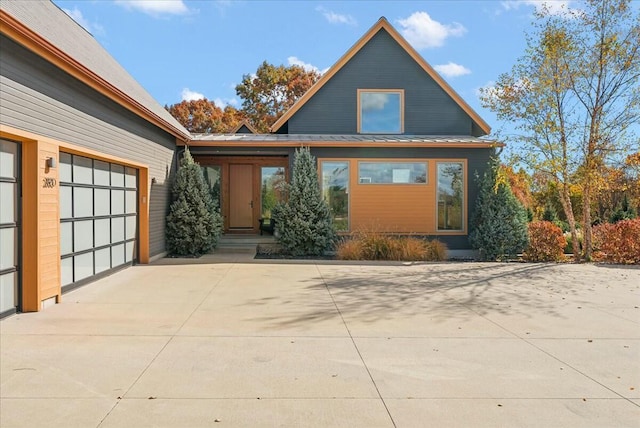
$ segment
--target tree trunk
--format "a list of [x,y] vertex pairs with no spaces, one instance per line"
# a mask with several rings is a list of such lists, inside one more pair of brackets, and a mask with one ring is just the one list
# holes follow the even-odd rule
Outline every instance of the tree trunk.
[[559,192],[560,200],[564,210],[569,226],[572,239],[572,249],[573,253],[574,261],[579,262],[581,257],[581,253],[576,226],[568,184],[564,183],[559,187]]
[[591,215],[591,186],[589,178],[586,179],[583,188],[583,236],[584,260],[588,262],[592,261],[592,238]]

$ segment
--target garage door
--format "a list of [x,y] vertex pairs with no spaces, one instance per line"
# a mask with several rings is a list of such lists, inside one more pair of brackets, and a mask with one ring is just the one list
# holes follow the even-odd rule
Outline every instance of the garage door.
[[19,144],[4,140],[0,140],[0,317],[14,313],[19,306],[20,290],[19,249],[18,241],[20,222],[20,211],[19,207],[20,189],[20,167],[19,156],[20,148]]
[[96,276],[129,264],[137,260],[137,229],[138,225],[137,206],[137,170],[117,164],[60,152],[60,207],[61,229],[61,278],[63,290],[91,280]]

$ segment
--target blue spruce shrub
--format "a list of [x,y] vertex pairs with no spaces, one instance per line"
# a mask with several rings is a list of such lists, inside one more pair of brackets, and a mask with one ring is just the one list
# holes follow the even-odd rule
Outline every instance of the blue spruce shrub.
[[275,219],[278,233],[277,241],[286,253],[295,256],[321,255],[334,247],[336,239],[332,216],[328,204],[323,198],[321,193],[315,159],[311,154],[309,149],[304,147],[296,150],[291,184],[285,184],[288,196],[287,200],[278,204],[273,208],[272,215]]
[[166,222],[166,243],[168,254],[175,256],[199,257],[214,248],[222,231],[222,218],[219,210],[212,198],[200,167],[193,159],[187,147],[183,156],[172,187],[172,200]]
[[474,214],[471,220],[471,231],[469,238],[472,248],[479,250],[480,258],[484,260],[499,260],[514,257],[528,246],[527,214],[526,210],[513,194],[507,180],[498,180],[498,165],[493,161],[490,167],[483,177],[479,177],[480,189]]

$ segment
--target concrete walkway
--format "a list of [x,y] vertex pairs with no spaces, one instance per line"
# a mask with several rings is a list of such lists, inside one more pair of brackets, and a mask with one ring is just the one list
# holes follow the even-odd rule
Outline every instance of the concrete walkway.
[[133,267],[64,295],[64,302],[40,313],[17,315],[1,321],[0,422],[1,427],[336,427],[640,427],[640,270],[636,268],[590,265],[445,263],[408,265],[274,262],[256,262],[241,256],[227,255],[194,261],[166,260],[154,265]]

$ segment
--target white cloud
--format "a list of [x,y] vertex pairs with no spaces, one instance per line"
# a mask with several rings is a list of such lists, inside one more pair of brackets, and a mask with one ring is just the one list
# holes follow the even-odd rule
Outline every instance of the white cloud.
[[302,67],[304,70],[309,71],[315,71],[321,74],[323,74],[329,69],[327,68],[321,70],[317,67],[309,63],[307,63],[294,56],[291,56],[287,58],[288,64],[290,66],[296,65]]
[[81,11],[76,7],[71,10],[63,8],[63,11],[77,23],[80,25],[88,32],[95,35],[104,34],[104,28],[100,25],[96,23],[92,23],[84,17]]
[[181,97],[182,101],[193,101],[206,98],[203,94],[193,91],[192,91],[188,88],[184,88],[181,93]]
[[471,73],[471,70],[461,65],[451,62],[446,64],[438,65],[434,66],[435,70],[446,77],[456,77],[469,74]]
[[443,24],[432,19],[428,13],[424,12],[416,12],[407,18],[396,20],[401,28],[401,33],[414,48],[421,49],[438,47],[442,46],[448,37],[459,37],[466,33],[466,29],[462,24],[455,22],[451,24]]
[[520,8],[520,6],[533,6],[538,12],[542,12],[546,8],[550,15],[564,15],[570,10],[570,6],[573,1],[571,0],[508,0],[500,2],[504,10],[516,10]]
[[240,104],[237,98],[228,98],[224,99],[220,98],[215,98],[213,101],[214,104],[221,109],[223,109],[228,106],[236,107]]
[[389,99],[388,94],[384,93],[368,93],[361,98],[362,111],[383,110]]
[[327,21],[333,24],[338,24],[357,25],[357,20],[350,15],[340,14],[330,10],[328,10],[321,6],[317,6],[316,11],[317,11],[323,14],[323,15]]
[[122,5],[128,9],[134,9],[153,16],[166,14],[181,15],[187,14],[189,10],[182,0],[116,0],[116,4]]

